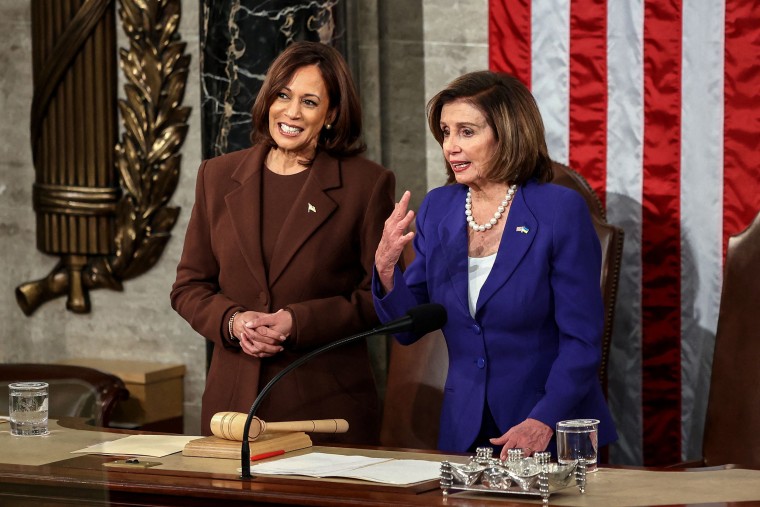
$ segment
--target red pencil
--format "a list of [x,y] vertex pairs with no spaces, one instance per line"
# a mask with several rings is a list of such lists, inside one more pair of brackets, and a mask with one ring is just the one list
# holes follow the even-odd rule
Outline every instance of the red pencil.
[[250,457],[250,461],[253,461],[260,460],[280,455],[284,454],[286,452],[283,450],[274,450],[276,451],[272,451],[255,455],[254,455]]

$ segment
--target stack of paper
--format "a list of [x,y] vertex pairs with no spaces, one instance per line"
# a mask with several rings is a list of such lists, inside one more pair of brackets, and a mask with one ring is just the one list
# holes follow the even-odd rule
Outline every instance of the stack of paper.
[[171,435],[132,435],[123,438],[108,442],[103,442],[78,450],[71,452],[75,453],[100,454],[111,455],[127,455],[161,457],[182,451],[183,447],[190,441],[201,438],[197,436]]
[[412,460],[340,455],[315,452],[303,455],[255,465],[251,467],[251,472],[264,475],[302,475],[314,477],[343,477],[396,485],[405,485],[440,478],[440,462],[417,460]]

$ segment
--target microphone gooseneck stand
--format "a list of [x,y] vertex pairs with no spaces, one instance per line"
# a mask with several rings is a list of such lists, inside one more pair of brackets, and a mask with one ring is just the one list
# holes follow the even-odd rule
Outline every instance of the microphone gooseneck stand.
[[412,331],[419,334],[424,334],[440,328],[446,323],[446,310],[439,304],[425,304],[410,309],[405,316],[385,325],[379,326],[367,331],[338,340],[315,350],[299,358],[287,366],[267,383],[255,399],[248,414],[243,431],[241,453],[241,479],[251,479],[250,464],[250,455],[249,432],[253,418],[264,399],[278,381],[289,372],[318,355],[350,342],[378,334],[392,334],[400,332]]

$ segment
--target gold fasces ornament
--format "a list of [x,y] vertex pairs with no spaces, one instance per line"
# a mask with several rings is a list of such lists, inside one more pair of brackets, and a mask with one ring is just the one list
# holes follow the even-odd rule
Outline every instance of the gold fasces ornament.
[[[51,37],[45,34],[47,16],[63,15],[63,9],[49,9],[48,0],[33,0],[35,38],[35,95],[32,111],[32,141],[37,179],[34,190],[38,249],[61,256],[61,262],[44,278],[17,286],[16,299],[24,314],[30,315],[45,302],[67,293],[67,309],[77,313],[90,312],[89,290],[100,288],[123,290],[122,281],[139,276],[153,267],[161,256],[179,214],[179,208],[166,206],[178,184],[181,157],[179,150],[186,136],[190,108],[182,106],[190,59],[177,31],[181,14],[181,0],[119,0],[119,14],[130,48],[119,50],[120,66],[126,79],[125,98],[117,101],[123,127],[122,139],[114,146],[116,128],[108,119],[115,116],[115,72],[110,71],[113,58],[107,48],[115,48],[112,0],[92,0],[83,3],[73,17],[51,25],[65,27]],[[73,85],[89,93],[68,93]],[[81,130],[82,142],[74,139]]]

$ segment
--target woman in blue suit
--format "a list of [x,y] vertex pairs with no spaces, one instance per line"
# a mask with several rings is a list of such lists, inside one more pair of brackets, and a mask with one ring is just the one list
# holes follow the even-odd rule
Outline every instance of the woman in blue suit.
[[[601,264],[600,245],[583,197],[569,189],[551,184],[552,171],[539,110],[529,90],[512,76],[486,71],[463,75],[430,100],[427,107],[429,128],[442,147],[449,184],[428,192],[416,217],[416,232],[406,232],[416,214],[407,208],[411,195],[406,191],[386,223],[376,254],[373,289],[376,311],[383,322],[397,319],[413,306],[430,302],[443,304],[449,316],[443,330],[449,354],[449,367],[440,424],[439,449],[463,452],[485,445],[501,449],[503,459],[508,448],[523,448],[528,454],[556,447],[552,438],[557,421],[578,418],[599,418],[599,446],[616,440],[616,433],[597,377],[603,327],[603,306],[599,284]],[[413,240],[415,258],[402,275],[397,263],[405,245]],[[403,333],[396,338],[405,345],[421,337]]]

